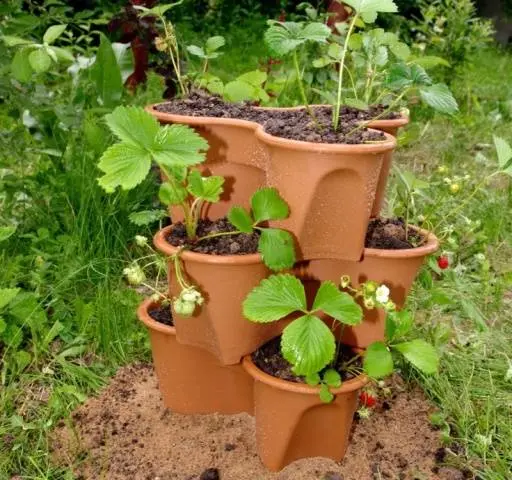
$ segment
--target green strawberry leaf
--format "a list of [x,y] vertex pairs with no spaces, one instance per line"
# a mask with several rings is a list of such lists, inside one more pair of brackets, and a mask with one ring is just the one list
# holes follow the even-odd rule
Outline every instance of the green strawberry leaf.
[[209,38],[208,38],[205,45],[207,53],[212,53],[214,52],[226,44],[225,38],[222,36],[214,36]]
[[340,375],[335,369],[331,368],[324,373],[323,380],[329,387],[338,388],[341,386],[342,382],[341,376]]
[[131,106],[128,107],[120,106],[114,109],[112,113],[105,115],[105,120],[112,133],[121,141],[125,143],[141,149],[150,149],[154,147],[156,137],[160,129],[158,122],[150,113],[139,107]]
[[252,321],[264,323],[272,322],[283,318],[296,311],[305,311],[307,307],[305,291],[303,285],[295,276],[287,274],[280,274],[278,275],[273,275],[264,280],[256,287],[252,290],[243,302],[243,312],[245,317]]
[[33,71],[29,61],[29,55],[31,54],[31,50],[28,48],[22,48],[17,51],[14,56],[10,67],[13,77],[20,82],[25,83],[29,82],[31,80]]
[[192,128],[185,125],[174,124],[172,125],[167,125],[159,130],[154,147],[152,151],[155,161],[167,167],[190,166],[204,162],[208,146],[208,142]]
[[424,87],[420,88],[420,96],[425,103],[439,112],[451,115],[456,114],[459,110],[457,102],[448,87],[442,83]]
[[203,177],[199,171],[195,170],[188,175],[188,191],[195,197],[211,203],[218,202],[223,191],[224,177],[218,176]]
[[252,211],[256,224],[267,220],[278,220],[287,218],[289,214],[289,207],[279,194],[279,192],[274,187],[266,187],[255,192],[251,198],[251,203]]
[[149,225],[158,221],[159,221],[168,216],[168,212],[164,210],[144,210],[146,211],[134,212],[129,215],[129,221],[136,225],[141,226]]
[[278,56],[284,56],[293,51],[299,46],[309,41],[319,43],[325,43],[331,34],[329,27],[323,23],[315,22],[304,25],[296,22],[285,22],[269,21],[269,27],[265,34],[265,42],[273,53]]
[[101,187],[108,192],[113,192],[118,185],[125,190],[130,190],[142,182],[149,173],[151,165],[151,159],[149,153],[138,147],[123,143],[119,143],[108,148],[103,154],[98,165],[98,167],[105,175],[98,180]]
[[28,40],[15,36],[14,36],[5,35],[0,37],[5,43],[7,47],[12,47],[22,45],[31,45],[34,43],[30,40]]
[[426,374],[433,374],[437,372],[439,365],[439,357],[436,350],[432,345],[421,339],[417,339],[411,341],[398,344],[393,347],[395,349],[403,355],[409,363],[422,372]]
[[185,201],[188,196],[188,192],[182,185],[174,183],[166,182],[161,184],[159,191],[159,198],[161,202],[165,205],[179,205]]
[[260,230],[261,234],[258,245],[258,249],[262,256],[264,262],[271,270],[278,271],[292,267],[296,262],[294,241],[292,235],[288,232],[280,229],[264,228]]
[[190,45],[186,47],[186,48],[189,53],[200,58],[206,58],[206,54],[204,50],[200,47],[195,45]]
[[322,381],[318,372],[314,372],[316,373],[310,374],[305,376],[305,380],[307,384],[311,386],[315,386],[319,384]]
[[234,226],[240,231],[248,234],[253,232],[253,227],[254,221],[248,212],[242,207],[234,206],[229,212],[227,217],[230,223]]
[[334,335],[327,325],[319,318],[313,315],[307,314],[291,322],[283,331],[281,339],[281,351],[285,359],[293,365],[293,371],[298,375],[310,375],[321,370],[333,359],[336,347]]
[[352,296],[345,292],[341,292],[337,286],[331,281],[323,281],[318,290],[313,305],[313,310],[321,310],[342,323],[349,325],[356,325],[362,322],[362,309],[355,301]]
[[258,70],[254,70],[241,75],[237,79],[238,81],[242,81],[256,87],[260,87],[262,85],[266,82],[268,76],[266,72]]
[[368,346],[364,356],[363,367],[366,374],[370,377],[375,379],[384,377],[391,374],[394,370],[393,359],[391,353],[387,347],[383,342],[375,342]]
[[319,395],[322,402],[326,403],[330,403],[334,400],[334,395],[330,392],[329,387],[329,386],[324,383],[323,382],[320,388],[320,392]]
[[236,102],[234,103],[245,101],[252,100],[256,99],[255,89],[253,85],[244,81],[239,80],[235,80],[228,83],[224,86],[223,94],[226,99],[231,102]]
[[342,2],[354,9],[357,13],[361,14],[367,14],[371,15],[375,13],[394,13],[398,12],[398,8],[393,0],[345,0]]

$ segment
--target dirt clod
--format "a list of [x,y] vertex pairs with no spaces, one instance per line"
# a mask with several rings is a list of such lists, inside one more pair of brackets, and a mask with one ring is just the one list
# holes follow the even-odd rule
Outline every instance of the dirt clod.
[[209,468],[206,470],[200,475],[199,480],[220,480],[220,477],[219,470],[215,468]]

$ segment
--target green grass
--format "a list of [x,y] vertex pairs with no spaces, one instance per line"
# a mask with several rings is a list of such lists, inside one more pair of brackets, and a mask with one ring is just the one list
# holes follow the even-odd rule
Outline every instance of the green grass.
[[[132,256],[131,243],[138,230],[127,221],[129,212],[151,206],[156,192],[152,179],[133,192],[108,196],[98,188],[96,163],[102,145],[88,142],[82,133],[83,119],[65,87],[56,86],[56,97],[50,102],[43,93],[33,98],[21,92],[12,94],[9,105],[0,105],[0,166],[4,182],[0,190],[1,224],[9,223],[14,216],[20,223],[16,236],[0,245],[1,287],[19,287],[34,293],[46,316],[40,330],[46,333],[58,322],[63,328],[49,343],[27,332],[20,349],[31,353],[29,365],[20,365],[14,351],[2,350],[0,402],[0,479],[22,474],[23,479],[47,479],[72,478],[71,473],[53,466],[49,453],[48,437],[54,425],[105,383],[119,365],[150,357],[145,332],[137,323],[134,311],[140,297],[122,283],[121,271]],[[512,69],[512,56],[496,49],[482,51],[453,84],[461,105],[461,116],[451,119],[413,110],[413,122],[401,138],[402,148],[396,157],[397,163],[425,180],[440,178],[435,172],[439,165],[449,166],[449,175],[470,176],[458,197],[447,196],[441,184],[431,188],[428,198],[418,197],[418,214],[431,209],[435,219],[447,218],[439,232],[453,260],[452,269],[440,275],[425,267],[410,300],[420,329],[428,332],[444,351],[441,372],[433,378],[417,378],[411,373],[411,381],[418,381],[438,408],[450,431],[445,430],[445,443],[458,453],[450,460],[489,480],[509,479],[512,457],[512,379],[507,377],[512,359],[512,318],[510,297],[512,289],[512,222],[510,218],[512,199],[510,185],[503,182],[486,186],[453,218],[446,216],[493,167],[492,134],[498,134],[512,142],[512,83],[505,81]],[[211,68],[225,79],[255,68],[267,52],[259,36],[264,23],[256,18],[252,29],[235,28],[229,35],[225,54]],[[19,116],[25,108],[37,115],[41,140],[34,139],[19,122]],[[131,102],[144,105],[157,97],[141,91]],[[71,129],[62,131],[57,124],[70,117]],[[199,39],[195,32],[183,32],[186,39]],[[479,264],[474,257],[483,252],[487,261]],[[479,163],[474,159],[480,151],[488,160]],[[401,204],[393,202],[394,213],[401,213]],[[28,204],[16,194],[22,191],[28,196]],[[446,198],[438,205],[435,198]]]

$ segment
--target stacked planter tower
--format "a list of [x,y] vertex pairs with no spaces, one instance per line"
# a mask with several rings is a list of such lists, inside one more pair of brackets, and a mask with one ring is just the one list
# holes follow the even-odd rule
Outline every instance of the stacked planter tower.
[[[302,280],[309,295],[324,279],[339,283],[341,275],[349,275],[355,285],[371,280],[387,285],[398,308],[402,307],[424,258],[438,249],[438,241],[432,233],[422,231],[426,239],[421,247],[402,250],[384,250],[365,248],[365,237],[370,219],[380,215],[398,129],[408,123],[408,118],[372,121],[369,126],[384,133],[383,141],[364,144],[326,144],[292,140],[271,135],[258,123],[236,119],[177,115],[160,112],[157,105],[146,108],[162,124],[184,124],[193,128],[209,142],[207,161],[199,168],[208,173],[225,177],[228,186],[219,203],[212,204],[207,214],[211,219],[225,216],[233,205],[248,207],[251,193],[265,186],[275,187],[290,206],[290,217],[270,224],[290,232],[295,239],[298,262],[292,272]],[[244,412],[255,415],[258,452],[267,469],[278,471],[299,458],[321,456],[340,461],[345,454],[353,416],[356,411],[359,393],[369,380],[363,374],[332,390],[334,401],[324,404],[319,397],[319,387],[285,381],[266,374],[253,363],[251,354],[268,341],[280,335],[288,320],[267,324],[250,323],[242,314],[242,302],[251,290],[271,274],[259,254],[215,256],[186,251],[180,256],[186,275],[204,294],[205,302],[190,319],[173,314],[173,327],[160,324],[151,318],[149,311],[157,306],[149,299],[139,307],[138,316],[150,331],[155,369],[165,406],[176,412],[190,414],[222,413],[229,414]],[[364,321],[358,326],[344,328],[340,342],[362,350],[375,341],[384,339],[386,312],[382,310],[365,310]],[[177,249],[166,241],[172,225],[155,234],[154,243],[158,250],[168,256],[176,254]],[[169,267],[169,295],[174,298],[180,294],[171,261]],[[173,222],[181,220],[177,211],[170,211]]]

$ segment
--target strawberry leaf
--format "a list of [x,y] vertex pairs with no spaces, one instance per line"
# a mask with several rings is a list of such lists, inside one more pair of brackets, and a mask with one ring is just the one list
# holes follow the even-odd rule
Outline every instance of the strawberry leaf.
[[289,232],[280,229],[268,228],[260,229],[261,234],[258,245],[258,249],[262,256],[264,263],[271,269],[275,271],[291,268],[295,262],[295,251],[293,238]]
[[438,371],[439,361],[439,357],[436,350],[432,345],[421,339],[417,339],[411,341],[398,344],[393,347],[395,349],[403,355],[409,363],[422,372],[426,374],[433,374]]
[[244,208],[237,206],[231,208],[228,214],[228,219],[230,223],[234,226],[240,231],[248,234],[253,232],[253,225],[254,221],[248,212]]
[[187,190],[181,185],[177,184],[173,182],[166,182],[161,184],[159,191],[159,198],[162,203],[166,205],[178,205],[184,202],[188,195]]
[[287,218],[289,214],[289,207],[279,194],[276,188],[268,187],[259,190],[254,193],[251,199],[251,204],[252,210],[256,223],[259,223],[268,220],[278,220]]
[[273,275],[264,280],[250,292],[243,303],[243,312],[245,317],[252,321],[264,323],[272,322],[283,318],[296,311],[304,311],[307,307],[305,291],[301,282],[294,276],[287,274],[282,274],[278,275]]
[[195,170],[188,175],[188,191],[194,196],[208,202],[218,202],[223,190],[224,178],[220,176],[203,177],[199,171]]
[[119,143],[108,148],[103,154],[97,167],[106,174],[98,180],[101,187],[108,192],[113,192],[118,185],[123,189],[128,190],[133,188],[142,182],[149,172],[151,165],[151,159],[149,153],[139,147],[123,143]]
[[192,166],[203,162],[208,148],[208,142],[193,129],[185,125],[173,124],[175,125],[168,125],[159,130],[152,153],[155,161],[167,167],[182,166]]
[[310,375],[321,370],[333,359],[336,347],[334,335],[327,325],[319,318],[313,315],[307,314],[293,321],[284,329],[281,340],[281,350],[284,357],[287,360],[293,365],[293,371],[298,375]]
[[394,368],[392,356],[386,345],[382,342],[375,342],[369,345],[365,353],[363,364],[364,371],[369,376],[373,378],[382,378],[392,373]]
[[314,301],[313,310],[321,310],[341,322],[348,325],[356,325],[362,322],[362,309],[348,293],[340,291],[338,287],[331,281],[324,281],[319,288]]
[[459,110],[457,102],[448,87],[442,83],[424,87],[420,88],[420,96],[425,103],[437,111],[450,115],[454,115]]

